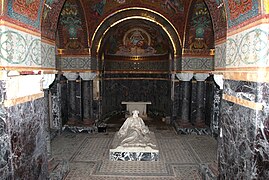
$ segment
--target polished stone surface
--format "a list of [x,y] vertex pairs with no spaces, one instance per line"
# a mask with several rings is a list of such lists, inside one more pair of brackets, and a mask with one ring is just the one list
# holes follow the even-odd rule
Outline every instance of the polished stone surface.
[[0,146],[1,144],[0,153],[0,171],[1,179],[45,179],[48,177],[47,162],[47,152],[46,148],[47,144],[46,140],[47,134],[45,125],[45,121],[48,117],[47,110],[47,102],[44,97],[33,101],[28,102],[20,104],[7,108],[1,107],[0,128]]
[[262,103],[265,109],[261,110],[256,110],[237,104],[224,100],[221,103],[221,111],[220,126],[221,130],[218,147],[220,164],[219,166],[220,178],[247,179],[269,179],[269,150],[269,145],[268,141],[269,137],[269,128],[268,130],[269,120],[268,105],[269,85],[265,83],[248,82],[240,81],[234,81],[224,80],[224,93],[229,95],[255,103]]

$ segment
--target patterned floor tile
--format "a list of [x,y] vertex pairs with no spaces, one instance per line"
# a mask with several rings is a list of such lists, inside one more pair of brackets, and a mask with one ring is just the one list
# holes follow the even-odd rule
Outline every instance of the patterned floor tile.
[[54,139],[52,143],[52,155],[54,159],[67,159],[69,163],[69,172],[65,179],[66,180],[201,180],[200,170],[200,164],[204,163],[211,164],[216,162],[217,146],[216,141],[209,136],[182,135],[178,135],[172,130],[166,127],[164,128],[154,127],[153,130],[156,136],[157,141],[160,153],[160,157],[159,161],[151,162],[131,161],[109,161],[109,148],[114,136],[115,132],[91,134],[84,133],[76,134],[68,132],[65,132],[60,136]]
[[179,163],[186,164],[193,163],[197,163],[197,160],[195,159],[195,155],[191,152],[189,148],[185,143],[186,142],[179,139],[174,138],[176,139],[168,138],[170,139],[163,138],[165,139],[158,139],[158,145],[160,148],[159,153],[160,151],[160,160],[162,160],[168,163]]
[[185,139],[185,140],[194,151],[197,155],[201,163],[210,163],[215,162],[213,161],[217,159],[217,148],[214,147],[217,147],[217,141],[213,138],[209,136],[203,135],[198,136],[192,135],[191,135],[186,138]]
[[175,173],[175,174],[179,179],[190,180],[202,180],[202,177],[199,172],[199,166],[195,165],[197,166],[188,166],[183,165],[179,166],[174,166],[173,169]]
[[152,162],[146,161],[103,161],[97,169],[96,174],[100,174],[119,175],[126,175],[133,176],[137,175],[142,176],[162,176],[171,175],[171,171],[168,166],[161,162],[155,162],[157,161]]
[[108,159],[109,151],[109,146],[112,140],[112,138],[107,138],[99,137],[97,138],[86,138],[80,147],[80,149],[72,160],[75,161],[85,162],[90,161],[98,161]]

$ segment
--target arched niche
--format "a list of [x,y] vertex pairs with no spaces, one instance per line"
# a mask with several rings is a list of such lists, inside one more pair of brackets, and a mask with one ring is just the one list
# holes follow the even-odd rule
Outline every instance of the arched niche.
[[125,21],[133,19],[140,19],[149,21],[154,23],[158,25],[167,35],[172,43],[174,57],[175,56],[181,55],[182,43],[181,43],[179,35],[176,30],[172,23],[168,21],[165,17],[158,13],[154,11],[145,8],[133,7],[134,8],[129,8],[121,10],[120,10],[104,19],[100,25],[99,25],[94,34],[92,39],[91,46],[91,55],[94,57],[98,58],[102,41],[107,32],[114,26],[124,21]]

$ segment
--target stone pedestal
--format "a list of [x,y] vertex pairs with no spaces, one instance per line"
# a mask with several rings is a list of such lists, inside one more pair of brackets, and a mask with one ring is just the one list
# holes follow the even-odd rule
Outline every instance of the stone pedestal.
[[[114,137],[111,148],[109,151],[109,159],[112,161],[158,161],[159,159],[159,151],[157,146],[155,147],[154,148],[154,149],[148,146],[144,147],[126,147],[118,146],[119,142],[119,140],[116,132],[116,134]],[[150,138],[152,142],[152,144],[157,144],[155,136],[153,132],[150,133]]]

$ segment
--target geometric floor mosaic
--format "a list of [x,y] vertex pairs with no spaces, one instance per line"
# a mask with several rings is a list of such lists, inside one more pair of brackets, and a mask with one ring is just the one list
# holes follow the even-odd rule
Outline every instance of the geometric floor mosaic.
[[109,161],[109,148],[112,142],[115,132],[90,134],[86,133],[80,133],[64,132],[53,140],[51,145],[52,151],[52,156],[56,161],[63,160],[68,161],[68,172],[64,179],[67,180],[171,180],[198,180],[202,179],[201,169],[201,165],[216,166],[217,145],[216,140],[209,136],[203,135],[179,135],[175,133],[170,129],[155,129],[153,128],[159,148],[159,161]]

